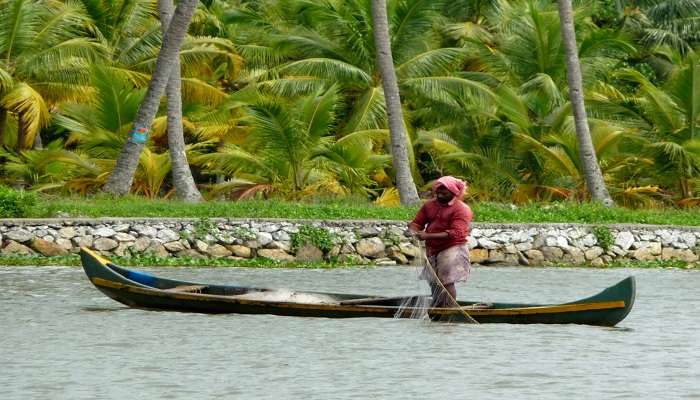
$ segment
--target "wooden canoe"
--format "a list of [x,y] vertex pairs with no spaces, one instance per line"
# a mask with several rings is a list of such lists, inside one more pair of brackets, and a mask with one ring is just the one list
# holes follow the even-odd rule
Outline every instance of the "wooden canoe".
[[[80,254],[83,268],[89,279],[97,288],[109,297],[128,306],[143,309],[211,313],[267,314],[290,316],[341,318],[362,317],[409,318],[417,310],[404,304],[415,304],[423,296],[390,297],[314,292],[294,292],[292,297],[321,299],[321,302],[309,302],[274,299],[275,289],[270,289],[195,283],[161,278],[145,273],[119,267],[103,257],[88,249],[81,249]],[[480,323],[547,324],[582,324],[604,326],[614,326],[624,319],[632,308],[635,297],[635,280],[631,276],[595,295],[578,301],[561,304],[549,304],[485,303],[460,301],[460,306],[473,318]],[[434,320],[457,322],[468,322],[460,308],[429,308],[428,315]]]

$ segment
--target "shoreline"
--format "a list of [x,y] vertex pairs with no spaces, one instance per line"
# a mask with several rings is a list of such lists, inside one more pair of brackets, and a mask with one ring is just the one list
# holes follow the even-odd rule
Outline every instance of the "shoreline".
[[[119,260],[126,265],[172,265],[246,267],[336,268],[357,265],[415,265],[420,253],[417,242],[405,236],[405,221],[377,220],[328,220],[261,218],[101,218],[0,219],[0,265],[59,264],[64,262],[74,266],[80,246],[90,248],[109,258]],[[619,266],[640,267],[672,267],[688,269],[700,268],[700,227],[690,226],[628,224],[527,223],[474,223],[468,242],[472,262],[479,265],[500,266],[558,266],[611,268]]]
[[[268,269],[350,269],[396,267],[416,268],[416,265],[408,265],[388,264],[380,265],[372,263],[363,264],[326,262],[278,261],[262,258],[249,259],[245,262],[215,258],[154,258],[150,259],[136,257],[130,258],[119,257],[109,259],[120,266],[138,268],[245,268]],[[503,268],[546,268],[550,269],[571,268],[592,269],[601,270],[630,268],[645,269],[700,270],[700,263],[689,263],[681,261],[655,260],[650,261],[631,260],[627,262],[613,263],[601,266],[594,266],[590,264],[557,264],[525,266],[521,265],[506,265],[472,264],[476,268],[498,269]],[[44,256],[24,257],[12,257],[0,256],[0,268],[29,267],[73,267],[77,268],[81,266],[79,256],[48,257]]]
[[[418,265],[408,265],[367,263],[363,264],[326,261],[281,261],[260,257],[244,260],[220,258],[154,257],[147,255],[138,257],[111,257],[110,260],[121,266],[128,267],[159,268],[241,268],[274,269],[280,268],[289,269],[342,269],[396,267],[416,268]],[[601,266],[594,266],[589,263],[581,264],[551,263],[547,265],[533,265],[529,266],[496,264],[483,264],[473,263],[473,267],[490,269],[507,268],[571,268],[596,269],[600,270],[625,268],[656,269],[700,270],[700,263],[690,263],[678,260],[626,260]],[[79,255],[61,256],[37,256],[0,256],[0,268],[6,268],[32,266],[81,267]]]

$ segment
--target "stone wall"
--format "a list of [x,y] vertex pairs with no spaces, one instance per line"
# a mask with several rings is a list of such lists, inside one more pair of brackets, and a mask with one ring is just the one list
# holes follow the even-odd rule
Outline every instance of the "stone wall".
[[[404,236],[405,221],[330,221],[219,219],[129,219],[94,219],[0,220],[0,254],[31,254],[49,256],[75,253],[83,246],[97,250],[105,255],[125,256],[149,253],[159,256],[216,257],[242,258],[265,257],[280,260],[314,261],[333,258],[346,261],[384,265],[411,264],[420,253],[416,244]],[[523,265],[545,265],[555,263],[602,266],[618,259],[654,260],[677,259],[692,263],[697,262],[700,254],[700,228],[640,225],[621,225],[599,226],[564,224],[491,224],[479,223],[474,226],[469,242],[473,262],[482,264]],[[309,226],[324,234],[325,242],[309,243],[299,231],[308,232]]]

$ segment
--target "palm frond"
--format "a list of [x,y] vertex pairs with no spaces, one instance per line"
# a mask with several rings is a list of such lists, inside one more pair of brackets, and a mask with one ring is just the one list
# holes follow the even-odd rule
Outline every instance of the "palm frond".
[[39,2],[29,2],[18,0],[11,1],[7,0],[0,4],[0,58],[12,59],[19,54],[32,47],[33,39],[42,26],[46,13]]
[[302,101],[300,118],[302,122],[306,127],[306,136],[311,144],[315,143],[318,139],[331,133],[330,130],[333,126],[335,122],[337,108],[341,105],[337,86],[334,85],[318,96],[310,96]]
[[50,118],[47,106],[42,95],[29,85],[23,82],[15,85],[0,101],[0,106],[16,113],[22,117],[22,127],[25,131],[25,143],[20,144],[25,147],[30,147],[33,143],[36,136],[42,128],[48,125]]
[[149,198],[154,198],[159,195],[165,179],[171,168],[171,162],[169,152],[159,154],[152,151],[146,146],[140,156],[138,168],[134,178],[134,188],[136,193],[140,193]]
[[430,77],[409,78],[402,81],[401,86],[424,98],[447,104],[458,105],[453,97],[467,97],[474,96],[479,97],[486,101],[496,97],[490,88],[482,83],[465,78],[448,76],[434,76]]
[[220,88],[197,78],[182,78],[182,92],[183,100],[192,102],[196,102],[214,106],[220,105],[227,97],[227,93]]
[[320,78],[332,82],[347,82],[356,85],[364,86],[369,84],[372,79],[366,72],[352,65],[342,61],[325,58],[308,58],[302,60],[290,62],[280,67],[278,72],[283,75],[310,76]]
[[11,74],[0,66],[0,97],[14,86],[14,80],[12,74]]
[[400,205],[400,198],[398,190],[394,187],[390,187],[392,188],[387,188],[383,190],[381,195],[374,200],[374,204],[379,206],[386,207],[395,207]]
[[472,21],[465,21],[463,22],[450,24],[445,27],[444,31],[448,37],[462,41],[462,43],[469,41],[479,43],[494,43],[494,35],[485,27]]
[[270,92],[281,96],[282,97],[291,97],[315,92],[324,86],[324,80],[311,76],[287,76],[283,78],[276,78],[259,81],[257,84],[261,90]]
[[391,44],[392,52],[396,61],[400,63],[409,58],[418,50],[422,52],[425,48],[424,43],[428,34],[436,20],[437,13],[444,5],[444,0],[399,0],[397,4],[392,16],[390,17],[391,33]]
[[434,49],[418,54],[404,62],[396,68],[396,74],[399,79],[422,77],[428,77],[434,75],[446,74],[452,70],[456,64],[462,60],[466,55],[465,49],[457,48],[441,48]]
[[381,87],[370,87],[357,99],[349,117],[347,124],[343,127],[342,132],[347,133],[361,130],[376,129],[382,127],[386,120],[386,114],[384,94]]

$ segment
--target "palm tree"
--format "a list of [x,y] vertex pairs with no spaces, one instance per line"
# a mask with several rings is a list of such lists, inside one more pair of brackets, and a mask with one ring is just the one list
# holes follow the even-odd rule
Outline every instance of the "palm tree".
[[376,49],[376,55],[384,92],[391,135],[391,146],[394,169],[396,170],[396,183],[400,196],[401,203],[405,205],[416,204],[420,202],[415,184],[412,177],[408,154],[408,144],[401,106],[401,102],[391,50],[385,0],[372,0],[373,31]]
[[158,108],[162,96],[173,68],[173,59],[179,57],[179,50],[186,33],[189,23],[198,3],[198,0],[183,0],[177,7],[170,22],[167,33],[163,40],[163,45],[157,59],[155,70],[145,97],[133,126],[130,138],[124,146],[116,165],[105,186],[103,191],[116,195],[123,195],[129,192],[143,146],[147,139],[149,130]]
[[619,9],[627,6],[621,20],[627,28],[636,34],[643,45],[648,48],[660,46],[668,46],[681,53],[685,53],[695,48],[700,42],[700,0],[617,0]]
[[607,103],[615,106],[629,123],[637,127],[645,140],[641,152],[654,161],[651,169],[660,180],[660,184],[667,187],[677,186],[681,204],[698,198],[696,186],[700,177],[700,139],[697,135],[700,122],[700,63],[696,54],[691,53],[672,72],[668,81],[658,86],[636,70],[626,69],[619,72],[619,77],[635,84],[639,89],[631,96],[611,95],[604,99]]
[[[380,77],[372,25],[372,2],[368,0],[341,1],[335,0],[317,4],[301,1],[283,2],[292,9],[285,18],[278,18],[273,4],[254,8],[247,8],[237,14],[236,23],[246,30],[240,41],[246,48],[242,51],[259,67],[251,72],[251,81],[256,81],[262,90],[286,96],[312,92],[322,87],[337,83],[346,98],[347,109],[339,126],[338,135],[359,130],[383,128],[387,123],[385,96]],[[404,98],[404,108],[410,108],[413,99],[420,97],[428,99],[441,97],[446,87],[471,87],[475,82],[452,74],[466,54],[461,48],[441,48],[441,37],[434,28],[444,1],[409,0],[398,1],[389,8],[389,28],[391,32],[391,48],[399,88]],[[412,166],[415,158],[409,141],[408,152],[409,160]],[[413,177],[420,182],[420,174],[414,169]],[[413,131],[409,129],[407,140],[411,140]],[[263,60],[269,60],[265,69]]]
[[214,186],[213,193],[229,193],[236,198],[247,198],[262,194],[294,198],[323,195],[340,195],[352,193],[367,195],[372,183],[369,178],[370,173],[384,169],[388,157],[373,155],[373,143],[386,137],[386,131],[372,130],[352,132],[340,139],[334,138],[333,131],[337,125],[337,115],[343,105],[337,86],[304,96],[289,98],[263,96],[251,105],[248,120],[250,131],[245,140],[237,144],[231,143],[225,145],[216,152],[197,157],[196,162],[211,172],[224,174],[228,180]]
[[[114,165],[133,121],[143,100],[145,88],[135,88],[129,79],[118,71],[103,65],[96,65],[91,72],[91,90],[88,97],[77,101],[62,103],[60,111],[54,116],[55,126],[69,134],[65,146],[72,155],[63,155],[67,166],[76,166],[63,176],[68,191],[75,191],[83,193],[92,192],[103,186]],[[45,159],[50,159],[51,155],[46,155]],[[72,157],[74,161],[67,160]]]
[[[583,198],[578,185],[580,174],[573,168],[560,170],[566,179],[557,181],[548,171],[547,157],[536,143],[541,143],[544,137],[561,135],[561,130],[570,123],[571,105],[566,100],[566,69],[557,11],[548,1],[501,1],[481,2],[483,19],[477,24],[472,22],[457,22],[445,25],[445,34],[465,47],[470,55],[465,62],[467,70],[457,74],[482,84],[473,86],[471,91],[449,87],[429,103],[417,103],[411,119],[422,121],[418,144],[428,155],[421,158],[438,173],[449,172],[469,179],[472,194],[486,198],[519,202],[534,198],[540,199],[570,197]],[[582,25],[580,54],[588,86],[597,81],[609,79],[618,62],[615,56],[624,55],[634,49],[616,32],[603,30],[591,25]],[[583,8],[579,15],[585,16],[587,9]],[[522,140],[523,135],[534,140]]]
[[[178,197],[184,201],[193,202],[201,201],[202,197],[197,188],[188,163],[185,147],[182,119],[181,83],[180,70],[180,61],[178,56],[173,59],[172,72],[166,88],[167,105],[168,145],[170,152],[170,160],[172,167],[172,180]],[[173,12],[172,0],[159,0],[159,9],[162,29],[162,33],[165,37]]]
[[587,119],[583,96],[583,89],[581,71],[581,65],[579,59],[573,20],[573,9],[570,0],[558,0],[562,40],[566,55],[567,75],[569,87],[569,95],[573,110],[574,118],[579,146],[579,154],[584,171],[587,188],[593,200],[598,201],[608,206],[612,206],[614,204],[607,190],[593,146]]
[[[6,145],[13,144],[18,151],[40,142],[38,135],[41,129],[49,124],[50,118],[49,110],[62,101],[80,98],[87,89],[89,66],[103,53],[101,46],[87,35],[84,28],[87,22],[80,7],[73,3],[45,1],[0,0],[0,132]],[[7,128],[8,117],[16,117],[16,135],[11,138]]]

